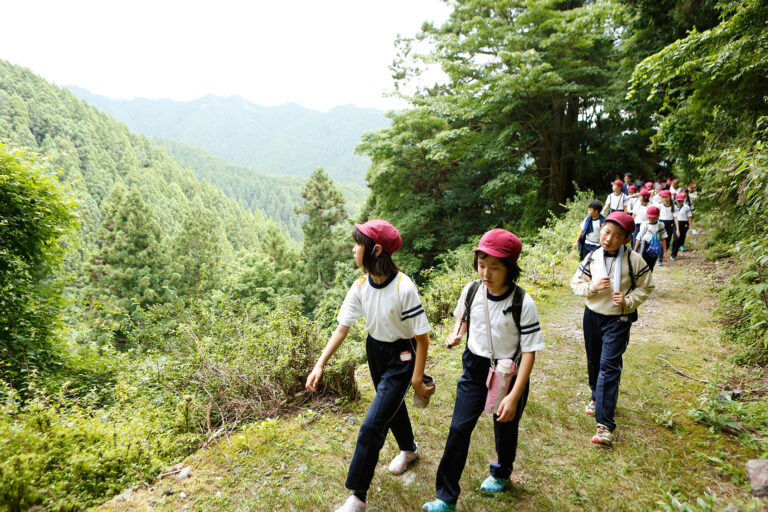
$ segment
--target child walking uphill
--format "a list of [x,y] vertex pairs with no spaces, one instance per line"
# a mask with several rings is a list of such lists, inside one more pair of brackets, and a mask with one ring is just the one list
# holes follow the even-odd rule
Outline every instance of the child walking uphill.
[[424,504],[422,508],[429,512],[454,511],[460,492],[459,482],[467,459],[471,435],[484,408],[493,412],[497,462],[490,466],[490,474],[481,485],[481,489],[493,493],[503,490],[510,480],[517,450],[518,428],[529,394],[529,376],[534,363],[535,352],[544,348],[536,307],[531,297],[516,284],[520,271],[517,263],[522,247],[520,240],[511,232],[501,229],[495,229],[485,233],[475,251],[474,266],[481,280],[465,285],[453,315],[458,319],[446,342],[448,346],[455,346],[468,331],[467,346],[463,354],[463,373],[458,382],[454,410],[448,437],[436,477],[436,500]]
[[584,260],[570,282],[575,295],[587,297],[583,320],[583,326],[591,400],[586,409],[587,414],[596,416],[597,430],[591,442],[609,447],[613,440],[613,432],[616,426],[614,417],[622,368],[622,356],[628,345],[631,325],[637,318],[637,309],[647,298],[653,289],[652,276],[649,266],[639,254],[626,248],[635,226],[632,217],[623,212],[614,212],[608,216],[600,234],[601,247]]
[[425,363],[428,349],[430,327],[421,304],[416,287],[409,277],[400,272],[390,256],[401,247],[402,241],[399,233],[388,221],[372,220],[362,224],[355,224],[353,253],[356,265],[368,272],[352,284],[337,316],[339,324],[307,379],[306,388],[312,392],[316,391],[323,372],[323,367],[338,348],[359,316],[364,316],[367,334],[366,350],[370,371],[376,394],[361,426],[345,486],[354,492],[337,512],[357,512],[366,510],[367,494],[388,429],[392,431],[401,451],[388,466],[391,473],[400,474],[419,456],[404,398],[411,384],[418,395],[426,400],[435,392],[434,386],[426,386],[423,381]]

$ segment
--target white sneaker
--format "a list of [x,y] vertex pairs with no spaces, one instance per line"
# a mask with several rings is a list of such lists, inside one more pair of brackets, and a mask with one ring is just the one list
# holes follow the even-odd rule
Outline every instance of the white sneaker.
[[351,494],[346,501],[343,506],[337,509],[336,512],[365,512],[367,507],[366,503],[362,502],[357,496]]
[[388,468],[391,473],[398,475],[405,472],[409,464],[418,458],[418,444],[416,443],[416,449],[413,451],[402,451],[393,459]]

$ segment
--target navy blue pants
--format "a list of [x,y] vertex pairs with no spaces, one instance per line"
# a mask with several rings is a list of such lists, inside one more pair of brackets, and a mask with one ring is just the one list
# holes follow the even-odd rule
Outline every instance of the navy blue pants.
[[[367,359],[376,394],[361,426],[345,486],[349,489],[359,491],[368,491],[388,430],[391,430],[401,450],[412,451],[416,448],[412,429],[404,399],[411,383],[415,359],[415,341],[402,339],[394,342],[382,342],[368,336],[366,343]],[[401,353],[410,353],[409,361],[401,361]]]
[[622,357],[628,345],[631,323],[630,316],[604,315],[594,312],[585,306],[583,321],[583,327],[587,360],[589,385],[591,390],[591,399],[596,402],[595,418],[597,422],[607,426],[612,430],[616,427],[614,418],[623,363]]
[[672,248],[673,241],[676,235],[675,231],[675,227],[674,220],[663,220],[662,223],[663,224],[667,234],[667,238],[668,248],[671,252]]
[[[487,392],[486,382],[491,360],[474,354],[467,349],[463,355],[463,373],[457,384],[456,398],[452,420],[442,459],[439,465],[436,480],[436,497],[449,504],[456,504],[460,493],[459,482],[467,459],[471,436],[479,417],[483,413]],[[497,422],[494,414],[494,423],[495,443],[498,461],[490,466],[490,473],[493,477],[506,479],[510,477],[516,455],[518,439],[518,426],[528,398],[529,382],[519,399],[514,420],[509,422]],[[513,378],[510,388],[515,384]]]
[[580,245],[580,261],[582,261],[592,252],[601,246],[585,242]]
[[679,251],[680,247],[684,245],[687,233],[689,229],[689,221],[678,221],[680,236],[678,237],[676,233],[672,247],[671,256],[676,257]]

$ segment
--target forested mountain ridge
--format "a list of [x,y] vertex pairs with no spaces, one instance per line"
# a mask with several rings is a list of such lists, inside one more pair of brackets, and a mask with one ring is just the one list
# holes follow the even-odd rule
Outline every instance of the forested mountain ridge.
[[294,104],[271,107],[256,105],[239,96],[221,97],[210,95],[192,101],[184,102],[162,99],[113,100],[74,86],[67,87],[82,99],[122,121],[132,130],[145,135],[154,136],[195,145],[222,159],[268,174],[308,177],[314,168],[322,166],[335,181],[363,185],[366,171],[370,163],[367,158],[354,153],[355,147],[364,132],[389,126],[389,120],[378,110],[347,105],[336,107],[325,113],[313,110]]
[[[44,155],[43,165],[66,187],[77,202],[78,228],[68,242],[78,250],[69,251],[65,264],[71,280],[68,288],[72,311],[68,321],[85,320],[82,328],[93,332],[91,339],[122,332],[122,323],[136,321],[135,312],[156,303],[188,302],[191,297],[222,287],[224,274],[237,281],[238,272],[247,272],[255,264],[262,265],[267,277],[271,267],[260,260],[287,248],[287,243],[279,228],[256,207],[250,211],[212,185],[201,181],[168,156],[164,149],[155,147],[146,136],[132,134],[124,124],[90,106],[67,90],[56,87],[25,69],[0,60],[0,139],[12,147],[24,147]],[[251,263],[239,261],[248,256]],[[223,269],[232,266],[238,271]]]
[[[305,177],[278,176],[257,172],[245,167],[220,159],[193,145],[156,137],[149,137],[153,144],[165,149],[172,158],[193,171],[198,178],[214,185],[230,197],[237,200],[247,208],[260,211],[286,229],[294,239],[300,240],[303,235],[301,228],[302,217],[296,214],[294,209],[302,202],[301,191],[307,181]],[[336,185],[344,197],[349,213],[354,216],[362,207],[367,197],[367,189],[359,185],[340,183]]]

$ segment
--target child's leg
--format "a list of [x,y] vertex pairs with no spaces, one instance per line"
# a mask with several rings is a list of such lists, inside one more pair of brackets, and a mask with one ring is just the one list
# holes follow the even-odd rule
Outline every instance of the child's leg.
[[[367,490],[373,477],[380,451],[384,444],[387,432],[394,418],[398,416],[398,435],[403,437],[397,441],[408,444],[410,450],[415,448],[409,420],[403,402],[410,385],[414,362],[414,358],[412,353],[409,361],[403,362],[400,356],[401,352],[409,349],[409,344],[400,342],[388,343],[376,341],[369,336],[367,342],[367,354],[376,393],[360,429],[354,454],[350,466],[346,483],[348,489],[359,491]],[[405,421],[408,421],[409,440],[405,438],[406,432]]]
[[[490,473],[494,478],[507,479],[511,476],[516,455],[518,440],[518,431],[519,423],[528,399],[530,383],[530,379],[518,401],[514,420],[507,422],[497,422],[494,414],[494,423],[495,443],[498,461],[490,466]],[[511,385],[514,385],[514,378]]]
[[679,222],[680,232],[681,233],[678,250],[679,250],[680,247],[684,246],[686,238],[687,233],[689,229],[689,223],[686,221],[681,221],[683,222]]
[[490,363],[488,359],[474,355],[469,350],[465,350],[463,357],[464,371],[458,383],[455,404],[450,428],[443,455],[437,471],[436,484],[437,498],[449,504],[456,504],[460,493],[460,487],[459,483],[467,458],[472,431],[474,430],[477,420],[483,411],[487,394],[486,380]]
[[597,422],[607,426],[612,430],[616,427],[614,418],[622,369],[622,357],[628,345],[631,321],[618,321],[619,317],[611,316],[603,316],[602,327],[602,336],[603,340],[599,371],[595,393],[596,399],[595,417]]
[[583,318],[583,328],[587,360],[588,380],[591,392],[591,400],[595,401],[596,397],[595,392],[599,373],[603,339],[600,320],[601,315],[593,312],[586,306]]

